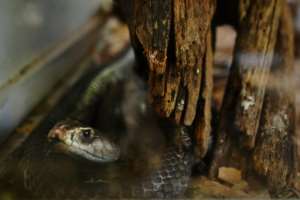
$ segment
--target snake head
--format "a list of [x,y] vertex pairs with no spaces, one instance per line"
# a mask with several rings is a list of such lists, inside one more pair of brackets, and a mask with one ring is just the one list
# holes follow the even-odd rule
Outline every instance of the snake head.
[[74,120],[66,120],[56,124],[50,131],[48,135],[48,140],[51,142],[56,142],[56,145],[59,145],[59,149],[64,150],[61,152],[69,154],[95,162],[103,163],[108,162],[112,162],[118,160],[120,156],[120,148],[113,141],[106,137],[97,130],[91,127],[85,126],[79,122]]

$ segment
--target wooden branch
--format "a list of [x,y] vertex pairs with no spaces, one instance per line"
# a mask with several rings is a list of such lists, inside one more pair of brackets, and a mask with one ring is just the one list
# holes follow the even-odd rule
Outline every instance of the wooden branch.
[[[220,123],[219,121],[217,144],[210,172],[211,176],[215,177],[220,166],[229,164],[230,157],[244,151],[239,148],[241,138],[245,147],[251,148],[254,146],[255,138],[258,126],[264,96],[265,86],[270,69],[276,38],[280,13],[283,1],[281,0],[253,0],[250,5],[247,0],[240,0],[240,23],[236,43],[233,63],[229,77],[221,113]],[[232,162],[236,164],[237,160]],[[245,159],[241,156],[241,160]]]
[[270,192],[276,196],[285,188],[292,185],[295,179],[297,171],[296,145],[295,142],[296,137],[295,134],[295,90],[294,83],[291,77],[293,77],[294,55],[294,43],[292,18],[287,4],[285,7],[280,22],[280,26],[278,34],[274,60],[273,58],[272,72],[267,86],[266,95],[264,102],[264,108],[262,112],[261,121],[253,156],[253,163],[255,171],[262,176],[266,177]]

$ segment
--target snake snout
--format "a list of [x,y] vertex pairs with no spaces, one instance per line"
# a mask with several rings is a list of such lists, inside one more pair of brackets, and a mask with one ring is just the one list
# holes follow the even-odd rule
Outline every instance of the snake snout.
[[120,153],[121,151],[118,145],[109,140],[103,139],[104,138],[94,141],[94,145],[93,145],[95,149],[95,154],[100,156],[102,162],[110,162],[118,160],[120,157]]
[[105,147],[106,152],[107,150],[107,155],[112,159],[110,160],[114,160],[114,161],[119,159],[121,150],[120,150],[119,146],[116,146],[118,145],[112,143],[108,143]]
[[65,126],[59,124],[55,126],[49,131],[48,138],[48,140],[52,141],[54,140],[58,140],[62,139],[62,138],[65,134],[66,130]]

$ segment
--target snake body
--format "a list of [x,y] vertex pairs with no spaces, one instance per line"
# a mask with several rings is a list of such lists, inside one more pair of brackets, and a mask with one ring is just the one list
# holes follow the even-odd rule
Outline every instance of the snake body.
[[[88,199],[110,197],[153,197],[164,198],[177,197],[183,194],[188,185],[193,161],[193,155],[191,151],[191,143],[185,127],[174,127],[170,129],[173,136],[178,139],[171,142],[162,137],[162,128],[156,124],[160,121],[152,112],[148,112],[147,104],[140,103],[145,102],[145,93],[141,92],[133,98],[137,103],[133,103],[132,109],[128,110],[132,101],[126,101],[123,94],[133,96],[136,87],[140,91],[145,91],[144,85],[135,78],[132,66],[132,51],[123,56],[131,62],[116,63],[112,66],[103,70],[95,69],[80,80],[66,97],[24,143],[21,148],[8,157],[5,166],[0,167],[0,178],[8,177],[16,184],[21,183],[25,190],[29,191],[35,196],[40,198],[44,197],[57,198]],[[88,158],[84,159],[67,155],[54,148],[54,144],[47,139],[47,134],[56,122],[68,118],[92,126],[94,130],[100,130],[100,134],[109,132],[106,137],[120,145],[123,154],[130,154],[139,148],[139,152],[128,160],[138,157],[142,158],[137,167],[141,169],[142,173],[132,172],[132,177],[125,172],[124,165],[130,171],[133,167],[121,162],[100,163],[90,162]],[[143,160],[158,153],[158,165]],[[119,91],[120,85],[129,86]],[[78,102],[73,100],[78,98],[78,94],[82,94]],[[117,173],[121,177],[112,177]],[[124,117],[124,112],[131,113]],[[115,105],[107,105],[107,103],[115,103]],[[137,142],[141,145],[132,145]],[[142,166],[147,164],[151,167]],[[101,178],[104,173],[105,179]]]

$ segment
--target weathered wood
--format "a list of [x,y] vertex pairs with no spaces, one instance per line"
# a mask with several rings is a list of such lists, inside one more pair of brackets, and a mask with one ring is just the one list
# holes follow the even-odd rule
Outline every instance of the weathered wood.
[[272,71],[267,87],[261,119],[259,131],[257,137],[257,141],[254,149],[253,158],[254,169],[259,174],[266,177],[270,192],[275,196],[287,187],[291,187],[296,177],[297,167],[295,136],[295,106],[294,83],[292,79],[294,62],[294,43],[292,18],[288,6],[286,5],[280,21],[280,28],[278,34],[275,52],[275,56],[273,60]]
[[[143,48],[143,52],[147,59],[150,72],[148,81],[150,90],[150,99],[156,108],[158,107],[155,105],[160,105],[155,98],[156,97],[161,98],[159,97],[164,96],[165,90],[165,85],[166,77],[165,73],[167,65],[167,54],[169,42],[169,38],[171,26],[171,21],[172,5],[171,0],[161,1],[153,1],[155,0],[145,1],[135,0],[135,32],[137,37]],[[162,109],[158,108],[157,110],[158,112]]]
[[289,6],[292,12],[292,16],[295,23],[294,26],[295,24],[295,55],[298,59],[300,56],[300,29],[298,24],[299,24],[300,17],[299,16],[300,12],[299,7],[300,9],[300,1],[296,0],[290,0],[289,2]]
[[171,0],[161,1],[153,1],[155,0],[144,1],[136,0],[134,5],[135,7],[135,28],[136,34],[138,38],[144,49],[144,53],[148,59],[150,70],[158,74],[162,74],[165,72],[167,59],[167,51],[170,31],[171,17],[172,5]]
[[165,81],[165,74],[167,63],[167,57],[171,24],[172,5],[171,0],[161,1],[157,1],[151,0],[147,1],[137,0],[130,0],[127,2],[120,0],[120,4],[126,7],[126,12],[128,15],[128,23],[130,32],[131,40],[137,56],[137,60],[139,61],[138,71],[148,78],[150,93],[150,101],[155,105],[159,105],[156,101],[155,97],[160,97],[164,95]]
[[[218,0],[219,5],[217,9],[216,20],[217,24],[229,23],[236,28],[238,34],[235,47],[234,58],[227,86],[221,113],[221,119],[218,126],[218,138],[210,172],[211,177],[215,177],[218,169],[223,166],[232,166],[246,173],[253,167],[256,172],[267,179],[271,191],[278,190],[284,186],[292,184],[295,170],[295,146],[292,139],[294,135],[294,108],[292,91],[285,86],[286,80],[279,79],[277,75],[280,74],[289,77],[292,64],[292,35],[288,35],[291,25],[286,13],[281,15],[284,0],[231,0],[227,2]],[[130,29],[132,38],[136,51],[146,58],[148,69],[148,79],[150,90],[150,98],[155,108],[162,116],[171,118],[177,123],[188,125],[193,125],[198,156],[203,157],[206,153],[210,136],[212,75],[211,24],[215,4],[214,0],[205,0],[201,1],[191,0],[146,1],[134,0],[134,22]],[[282,15],[280,29],[278,32],[279,19]],[[276,70],[272,70],[270,79],[270,67],[274,68],[276,64]],[[277,55],[283,56],[281,60],[277,60]],[[276,53],[274,58],[275,42],[276,46]],[[222,4],[230,10],[224,9]],[[267,84],[268,79],[271,84]]]
[[196,109],[200,91],[202,74],[204,66],[204,62],[206,47],[206,43],[209,32],[210,29],[213,11],[213,0],[207,0],[202,1],[194,0],[189,0],[185,1],[179,0],[174,0],[174,17],[176,53],[176,71],[181,73],[182,88],[186,90],[186,96],[184,101],[185,107],[184,115],[182,120],[185,125],[191,125],[195,117],[197,109]]
[[233,67],[235,74],[234,78],[239,79],[240,83],[239,95],[235,107],[236,109],[235,124],[237,128],[243,135],[244,145],[249,148],[253,148],[255,144],[255,139],[259,122],[265,91],[265,85],[268,79],[268,76],[272,61],[276,37],[279,18],[281,11],[283,0],[260,0],[258,1],[251,1],[250,5],[248,1],[240,1],[248,3],[248,4],[242,7],[245,8],[250,7],[246,13],[242,13],[241,18],[241,27],[238,35]]
[[[138,61],[139,68],[143,71],[147,73],[149,88],[149,98],[155,110],[163,117],[169,118],[178,124],[193,125],[194,129],[194,136],[197,142],[196,151],[200,159],[206,154],[209,144],[211,128],[211,110],[213,57],[212,52],[212,38],[211,24],[216,4],[215,0],[208,0],[202,1],[194,0],[180,1],[182,0],[154,1],[131,0],[127,6],[128,13],[128,21],[132,43],[135,49]],[[123,4],[126,2],[119,0]]]
[[[145,57],[149,67],[147,71],[149,87],[150,91],[149,98],[156,111],[164,117],[171,118],[178,124],[192,125],[196,116],[198,101],[201,94],[202,71],[205,67],[206,45],[207,38],[210,33],[210,28],[215,6],[215,0],[207,0],[203,1],[191,0],[185,1],[175,0],[174,2],[170,0],[164,1],[149,1],[133,0],[132,12],[132,16],[128,21],[133,44],[139,56]],[[142,66],[144,69],[148,66]]]
[[[179,107],[177,106],[177,110],[174,111],[175,107],[175,106],[180,104],[180,101],[184,98],[179,95],[180,81],[180,74],[177,70],[174,63],[170,64],[169,63],[167,74],[166,85],[165,90],[165,94],[162,101],[163,101],[163,105],[162,105],[165,116],[170,117],[173,111],[178,114],[174,114],[176,122],[180,123],[181,116],[184,109],[184,107],[183,106]],[[176,104],[176,100],[177,98],[179,102]]]
[[[128,21],[132,43],[134,47],[139,62],[138,71],[142,72],[144,76],[147,77],[149,85],[149,99],[158,113],[164,115],[164,104],[161,103],[165,92],[167,72],[166,73],[167,66],[168,48],[170,37],[172,6],[171,0],[163,1],[156,1],[152,0],[148,1],[135,0],[131,0],[132,5],[128,12],[130,17]],[[125,6],[126,2],[120,2]]]
[[[218,135],[216,147],[213,160],[210,171],[210,176],[215,177],[217,171],[220,166],[231,164],[238,165],[235,167],[243,167],[238,163],[243,163],[244,156],[238,156],[238,154],[245,152],[240,146],[253,147],[260,117],[265,89],[265,84],[267,80],[273,55],[273,50],[275,45],[280,13],[283,1],[281,0],[257,0],[251,1],[251,7],[248,0],[240,0],[240,22],[237,36],[233,63],[229,77],[223,104],[220,116],[220,120],[217,133]],[[240,160],[234,160],[230,163],[230,158],[234,158],[236,155]],[[243,139],[243,145],[241,145],[240,139]]]
[[196,153],[199,158],[201,158],[205,156],[209,147],[210,142],[211,138],[211,107],[213,84],[213,57],[211,37],[211,33],[209,33],[207,37],[206,46],[206,55],[205,55],[203,71],[202,82],[201,95],[198,102],[197,113],[194,124],[195,128],[196,147]]

